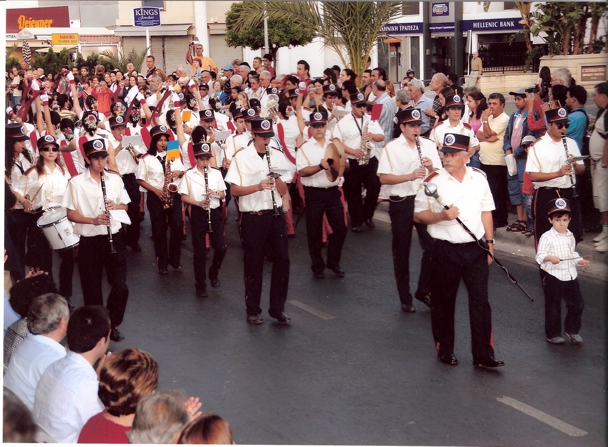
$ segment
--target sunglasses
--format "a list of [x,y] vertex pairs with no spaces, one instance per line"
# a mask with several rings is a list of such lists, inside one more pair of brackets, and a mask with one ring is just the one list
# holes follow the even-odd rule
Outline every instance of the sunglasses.
[[560,130],[564,128],[567,129],[568,129],[569,125],[569,123],[560,123],[555,125],[558,127],[556,128]]
[[324,123],[313,123],[315,124],[311,124],[311,127],[316,129],[325,127],[327,125]]
[[59,150],[58,148],[52,147],[53,148],[47,147],[45,147],[40,149],[40,152],[47,152],[51,151],[54,152],[58,152]]
[[365,104],[355,104],[354,107],[359,108],[364,108],[368,106]]

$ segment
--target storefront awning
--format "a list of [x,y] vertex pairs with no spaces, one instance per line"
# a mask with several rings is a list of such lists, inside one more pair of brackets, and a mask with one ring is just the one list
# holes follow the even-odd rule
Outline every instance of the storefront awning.
[[[174,25],[160,25],[162,26],[148,28],[150,36],[182,36],[187,35],[189,30],[194,28],[191,24],[178,24]],[[117,36],[124,37],[146,36],[146,28],[133,26],[119,26],[114,29],[114,32]]]

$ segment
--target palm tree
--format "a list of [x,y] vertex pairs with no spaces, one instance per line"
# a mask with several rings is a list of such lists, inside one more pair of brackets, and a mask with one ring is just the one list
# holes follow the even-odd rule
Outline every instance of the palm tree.
[[136,70],[139,72],[142,66],[147,54],[147,48],[139,52],[133,48],[125,57],[123,52],[119,52],[118,56],[114,55],[115,54],[108,50],[101,52],[100,56],[108,62],[115,68],[120,69],[124,73],[126,73],[127,62],[132,62]]
[[235,25],[235,31],[244,30],[257,26],[264,21],[265,15],[270,20],[290,20],[317,31],[317,35],[325,40],[325,45],[334,49],[339,56],[344,66],[349,67],[358,74],[359,79],[365,69],[374,44],[381,33],[381,28],[400,15],[402,8],[402,2],[367,1],[363,2],[356,1],[346,2],[341,1],[319,2],[313,1],[269,2],[245,1],[243,5],[243,11]]

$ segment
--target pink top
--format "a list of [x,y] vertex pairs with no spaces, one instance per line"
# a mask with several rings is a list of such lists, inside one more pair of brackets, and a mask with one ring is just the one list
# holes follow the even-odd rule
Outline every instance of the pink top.
[[84,426],[78,438],[78,443],[121,444],[129,444],[130,442],[125,434],[132,428],[117,424],[114,422],[109,420],[104,416],[105,410],[90,418]]

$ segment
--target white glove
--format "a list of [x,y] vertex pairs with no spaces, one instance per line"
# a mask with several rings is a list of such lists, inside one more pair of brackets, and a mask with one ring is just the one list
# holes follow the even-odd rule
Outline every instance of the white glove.
[[42,102],[43,106],[48,106],[48,94],[44,93],[40,95],[40,99]]
[[31,86],[32,90],[37,91],[41,90],[40,89],[40,87],[37,81],[33,79],[31,82]]
[[9,116],[11,116],[14,112],[12,108],[11,107],[7,107],[6,110],[6,114]]
[[306,88],[306,83],[302,81],[298,84],[298,88],[301,90],[305,90]]
[[189,89],[193,89],[196,88],[196,83],[193,79],[190,79],[189,83],[188,81],[188,85]]
[[68,72],[67,74],[67,78],[70,84],[74,83],[74,76],[72,72]]

